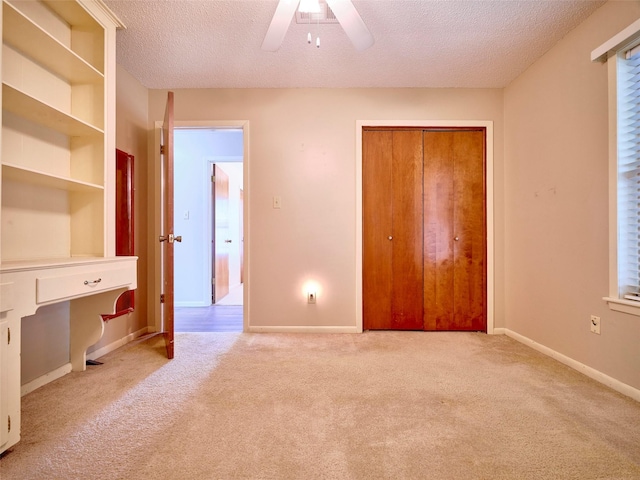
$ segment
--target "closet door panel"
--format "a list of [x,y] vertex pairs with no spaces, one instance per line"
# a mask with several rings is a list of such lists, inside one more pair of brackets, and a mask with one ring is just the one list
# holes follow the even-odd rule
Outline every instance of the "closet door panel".
[[363,325],[365,329],[383,329],[390,328],[391,309],[392,271],[391,267],[392,243],[388,238],[392,231],[392,132],[388,131],[363,131]]
[[453,132],[424,131],[424,182],[425,186],[424,201],[425,228],[424,237],[424,330],[450,329],[453,323],[454,301],[453,293],[454,287],[453,223],[454,193]]
[[393,132],[392,187],[393,222],[391,243],[393,244],[392,257],[392,307],[391,328],[401,330],[423,330],[423,263],[422,259],[423,243],[423,215],[422,211],[423,171],[422,161],[423,157],[422,134],[421,130],[409,131],[402,130]]
[[454,302],[453,319],[455,330],[486,330],[485,309],[485,280],[486,276],[485,267],[486,248],[485,231],[485,195],[484,162],[484,131],[461,131],[454,133],[453,145],[455,206],[453,220],[453,229],[458,240],[453,242],[454,249],[455,279],[453,293]]
[[484,156],[484,131],[458,130],[454,131],[424,131],[425,152],[424,165],[425,184],[424,207],[425,216],[424,283],[425,312],[424,317],[425,330],[486,330],[485,304],[486,292],[486,242]]

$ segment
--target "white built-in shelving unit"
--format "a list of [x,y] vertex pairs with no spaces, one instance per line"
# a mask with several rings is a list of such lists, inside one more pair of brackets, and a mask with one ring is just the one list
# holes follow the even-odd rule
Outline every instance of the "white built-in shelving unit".
[[69,370],[84,370],[86,349],[99,339],[103,330],[101,314],[111,313],[117,296],[136,285],[136,257],[115,257],[115,32],[121,22],[98,0],[3,0],[2,5],[2,101],[0,240],[0,453],[20,439],[20,324],[23,317],[34,314],[40,306],[70,301],[70,335]]

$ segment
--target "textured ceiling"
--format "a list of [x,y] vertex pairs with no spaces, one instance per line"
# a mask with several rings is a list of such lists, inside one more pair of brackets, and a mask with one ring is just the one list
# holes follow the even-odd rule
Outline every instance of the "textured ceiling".
[[312,33],[321,35],[320,49],[306,43],[309,27],[292,21],[281,48],[275,52],[261,51],[261,45],[277,5],[277,0],[105,0],[107,4],[128,28],[117,33],[117,62],[149,89],[200,88],[344,87],[433,87],[500,88],[507,85],[605,1],[577,0],[352,0],[375,39],[375,45],[363,52],[356,52],[340,25],[331,24],[311,25]]

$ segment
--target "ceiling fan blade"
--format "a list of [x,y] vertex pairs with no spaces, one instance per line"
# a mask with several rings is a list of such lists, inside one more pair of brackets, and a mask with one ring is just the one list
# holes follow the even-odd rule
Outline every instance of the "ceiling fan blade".
[[351,0],[325,0],[335,15],[336,18],[355,47],[358,51],[362,51],[368,48],[374,44],[374,39],[370,32],[361,18],[354,6]]
[[300,0],[279,0],[279,2],[268,30],[263,41],[261,49],[268,51],[276,51],[280,48]]

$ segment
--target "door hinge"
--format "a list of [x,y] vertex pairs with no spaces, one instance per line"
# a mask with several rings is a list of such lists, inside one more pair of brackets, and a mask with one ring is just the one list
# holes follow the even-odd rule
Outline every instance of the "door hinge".
[[8,417],[8,421],[7,428],[8,426],[7,431],[10,432],[11,430],[11,418],[9,414]]
[[213,175],[211,177],[211,182],[214,183],[216,182],[216,177],[217,176]]
[[160,145],[160,154],[163,155],[165,154],[165,147],[164,145]]
[[165,294],[161,294],[160,297],[160,303],[165,303]]
[[211,280],[211,284],[214,285],[216,284],[216,280],[214,276]]
[[7,344],[9,345],[11,341],[11,332],[9,327],[7,330],[8,333],[7,334],[8,339]]

